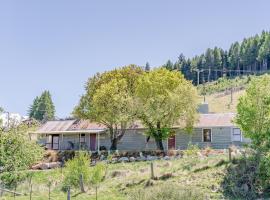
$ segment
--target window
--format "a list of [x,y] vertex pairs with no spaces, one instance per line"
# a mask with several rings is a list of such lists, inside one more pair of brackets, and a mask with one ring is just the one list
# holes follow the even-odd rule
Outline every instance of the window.
[[232,138],[232,142],[233,141],[241,142],[242,138],[241,130],[238,128],[233,128]]
[[81,134],[80,139],[80,143],[85,143],[85,134]]
[[47,149],[51,149],[52,147],[52,135],[47,135],[46,138],[46,147]]
[[211,142],[212,140],[212,130],[210,129],[203,129],[203,142]]

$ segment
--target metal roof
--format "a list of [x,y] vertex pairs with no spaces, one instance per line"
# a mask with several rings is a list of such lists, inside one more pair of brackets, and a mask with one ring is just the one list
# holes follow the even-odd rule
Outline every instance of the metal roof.
[[236,125],[233,122],[234,117],[236,116],[235,113],[212,113],[210,114],[200,114],[199,120],[195,125],[195,127],[199,128],[202,127],[232,127]]
[[59,121],[49,121],[47,122],[39,128],[36,132],[36,133],[40,133],[57,132],[68,131],[68,130],[76,120],[61,120]]
[[[58,133],[78,133],[82,132],[87,133],[100,133],[106,131],[107,127],[101,124],[91,122],[87,120],[62,120],[60,121],[49,121],[39,128],[35,133],[43,134]],[[212,113],[210,114],[199,114],[199,118],[197,124],[196,122],[194,126],[195,128],[212,127],[231,127],[235,126],[233,122],[235,115],[234,113]],[[128,128],[129,129],[142,129],[146,128],[140,123],[136,121],[133,125]],[[176,125],[172,127],[175,128],[180,128],[180,127]]]

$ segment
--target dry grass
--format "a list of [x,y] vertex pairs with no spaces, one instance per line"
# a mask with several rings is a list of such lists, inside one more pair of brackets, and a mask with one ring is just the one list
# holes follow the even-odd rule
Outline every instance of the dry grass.
[[[217,93],[209,95],[206,96],[206,101],[209,105],[209,112],[220,113],[236,112],[236,105],[237,107],[239,97],[245,93],[245,90],[241,90],[239,91],[233,92],[233,100],[231,104],[231,94],[219,93]],[[200,97],[200,101],[203,102],[203,97]]]

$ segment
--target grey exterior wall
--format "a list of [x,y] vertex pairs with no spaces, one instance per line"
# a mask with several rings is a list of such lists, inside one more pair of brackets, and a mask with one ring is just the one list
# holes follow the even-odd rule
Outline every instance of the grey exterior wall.
[[[241,146],[245,143],[247,143],[251,140],[242,137],[242,142],[232,142],[232,127],[212,127],[212,142],[203,142],[202,131],[203,133],[203,128],[195,128],[192,134],[188,134],[181,130],[175,130],[176,133],[175,138],[175,149],[186,149],[189,143],[195,144],[202,148],[209,146],[216,149],[223,149],[227,148],[231,145]],[[155,140],[152,137],[148,143],[146,143],[146,137],[144,133],[147,130],[140,129],[135,130],[127,130],[125,134],[119,142],[118,145],[118,150],[129,151],[139,151],[156,150]],[[79,134],[68,134],[63,136],[63,143],[60,134],[59,142],[60,140],[60,146],[62,150],[67,150],[71,148],[69,142],[75,143],[75,149],[79,149]],[[109,151],[111,144],[110,138],[108,133],[102,133],[100,136],[100,146],[104,146]],[[85,134],[86,147],[90,150],[90,134]],[[45,135],[39,138],[39,143],[44,144],[46,143],[46,139]],[[163,141],[164,149],[167,150],[167,140]],[[98,144],[98,135],[96,138],[96,148]]]
[[204,128],[196,128],[194,129],[192,134],[191,135],[186,133],[182,130],[180,130],[176,131],[176,149],[186,149],[189,143],[197,145],[201,148],[204,148],[208,146],[215,149],[223,149],[227,148],[232,145],[240,146],[246,143],[250,142],[251,141],[247,139],[242,136],[242,142],[233,142],[232,139],[232,128],[234,127],[213,127],[209,129],[213,130],[212,131],[212,141],[210,142],[203,142],[203,137],[202,133]]
[[[146,142],[146,138],[147,138],[144,133],[146,131],[144,130],[127,130],[125,134],[119,142],[118,145],[118,150],[133,151],[155,150],[156,150],[156,145],[155,140],[151,138],[149,142],[147,144]],[[108,134],[103,134],[105,135],[100,136],[100,146],[105,146],[109,151],[111,144],[110,138]],[[167,149],[167,140],[165,141],[163,141],[164,149]]]

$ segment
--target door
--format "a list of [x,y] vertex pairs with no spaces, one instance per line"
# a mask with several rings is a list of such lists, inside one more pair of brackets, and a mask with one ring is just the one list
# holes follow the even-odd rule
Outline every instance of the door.
[[59,150],[59,135],[53,135],[52,138],[52,149],[55,150]]
[[176,143],[175,136],[174,134],[173,136],[169,137],[168,140],[168,149],[171,150],[175,150]]
[[92,151],[96,151],[96,134],[90,134],[90,150]]

